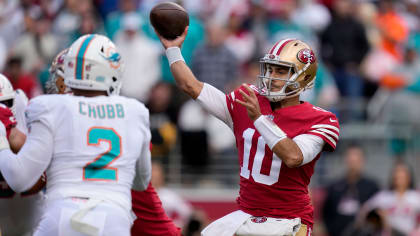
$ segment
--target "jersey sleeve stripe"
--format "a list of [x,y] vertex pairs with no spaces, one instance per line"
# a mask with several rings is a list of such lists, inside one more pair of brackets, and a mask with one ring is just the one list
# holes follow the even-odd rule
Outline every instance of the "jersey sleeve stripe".
[[310,132],[319,134],[326,138],[328,142],[329,141],[332,145],[333,143],[334,148],[336,145],[336,141],[331,137],[325,133],[320,131],[314,130],[310,131]]
[[335,131],[339,134],[340,133],[338,128],[334,126],[330,125],[322,124],[318,124],[320,125],[314,125],[310,128],[325,128],[330,129]]
[[327,129],[320,128],[315,130],[319,131],[324,132],[331,135],[336,139],[338,140],[339,139],[338,135],[334,132]]
[[233,105],[235,98],[234,100],[235,96],[233,91],[230,95],[226,95],[226,105],[230,114],[231,117],[233,117],[233,109],[234,105]]

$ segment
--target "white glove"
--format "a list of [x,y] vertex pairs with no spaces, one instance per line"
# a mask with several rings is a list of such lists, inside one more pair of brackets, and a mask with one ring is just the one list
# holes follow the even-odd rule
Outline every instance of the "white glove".
[[7,137],[6,129],[2,122],[0,122],[0,151],[4,149],[10,149],[10,147]]

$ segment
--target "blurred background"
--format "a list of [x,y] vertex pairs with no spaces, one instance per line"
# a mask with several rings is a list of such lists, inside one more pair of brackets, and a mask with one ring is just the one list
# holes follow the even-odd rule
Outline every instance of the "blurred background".
[[[325,153],[318,162],[310,185],[315,211],[314,235],[371,235],[385,229],[393,235],[420,235],[420,196],[417,191],[420,169],[420,0],[191,0],[175,1],[184,6],[190,14],[189,33],[182,49],[185,60],[199,79],[227,92],[244,83],[254,83],[259,72],[259,60],[273,44],[283,38],[298,38],[310,43],[318,57],[319,67],[314,89],[303,93],[302,99],[335,113],[341,124],[340,141],[335,153]],[[162,200],[166,211],[184,231],[184,235],[194,235],[209,222],[236,209],[235,200],[238,194],[239,167],[234,137],[228,127],[209,115],[175,87],[164,52],[149,22],[149,11],[160,0],[0,0],[0,71],[8,77],[15,89],[21,88],[30,98],[44,93],[44,86],[49,76],[48,69],[54,56],[81,35],[91,33],[104,34],[113,40],[119,49],[125,64],[122,95],[136,98],[146,104],[151,113],[153,169],[153,182]]]

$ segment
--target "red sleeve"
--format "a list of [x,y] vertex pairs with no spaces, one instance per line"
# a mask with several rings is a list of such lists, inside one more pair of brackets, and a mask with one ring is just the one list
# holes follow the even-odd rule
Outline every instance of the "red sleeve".
[[323,146],[326,151],[334,151],[336,147],[337,143],[339,139],[340,130],[339,129],[339,123],[337,118],[333,113],[327,112],[323,112],[324,114],[317,122],[312,125],[307,133],[321,137],[326,143],[327,145]]
[[9,137],[11,129],[16,126],[17,123],[15,118],[11,110],[5,106],[4,105],[0,105],[0,121],[2,122],[6,129],[7,134],[7,138]]
[[171,219],[167,216],[162,207],[162,204],[155,190],[150,183],[148,187],[145,191],[138,191],[132,190],[132,209],[137,217],[131,230],[131,235],[138,235],[159,236],[163,235],[172,236],[181,236],[181,229],[175,226]]

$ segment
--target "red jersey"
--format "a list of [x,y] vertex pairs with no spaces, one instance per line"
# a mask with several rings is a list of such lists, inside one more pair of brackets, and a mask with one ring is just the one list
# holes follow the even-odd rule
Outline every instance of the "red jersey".
[[[296,168],[290,168],[282,164],[281,159],[274,154],[266,144],[263,138],[255,128],[252,120],[248,117],[246,108],[235,101],[235,98],[243,99],[238,89],[226,96],[227,106],[233,122],[233,129],[236,139],[240,167],[240,191],[237,201],[241,210],[254,216],[264,216],[289,219],[300,217],[303,223],[313,226],[313,208],[308,191],[308,187],[316,162],[319,158],[320,154],[311,162]],[[339,135],[339,126],[336,116],[332,113],[305,102],[298,105],[287,107],[272,111],[269,100],[256,92],[262,114],[267,116],[271,119],[291,138],[303,134],[309,134],[321,137],[325,142],[324,150],[334,151]]]
[[172,236],[181,236],[181,229],[175,226],[171,219],[170,220],[162,208],[162,204],[154,188],[149,184],[148,188],[144,191],[138,191],[132,190],[132,208],[137,217],[131,230],[131,235],[136,236],[159,236],[163,235]]

